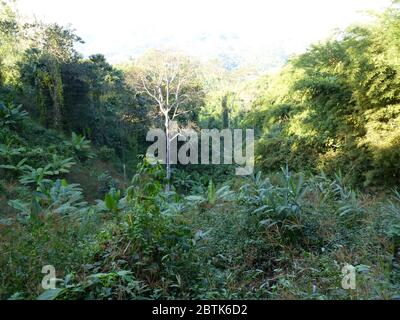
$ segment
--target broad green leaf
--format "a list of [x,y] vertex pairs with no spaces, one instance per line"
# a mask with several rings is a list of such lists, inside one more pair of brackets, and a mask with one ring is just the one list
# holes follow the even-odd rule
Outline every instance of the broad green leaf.
[[63,291],[63,289],[51,289],[42,293],[37,299],[38,300],[55,300]]

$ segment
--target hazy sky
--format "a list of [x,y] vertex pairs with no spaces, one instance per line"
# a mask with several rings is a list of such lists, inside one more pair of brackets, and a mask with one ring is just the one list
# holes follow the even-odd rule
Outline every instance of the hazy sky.
[[388,6],[392,0],[18,0],[20,11],[27,15],[34,15],[39,19],[49,22],[57,22],[63,24],[70,24],[87,43],[78,49],[86,55],[100,52],[105,54],[111,61],[116,62],[138,55],[149,47],[172,47],[186,50],[190,53],[202,56],[229,54],[233,52],[237,55],[278,51],[285,54],[295,53],[304,50],[310,43],[327,37],[334,28],[342,28],[352,23],[363,19],[360,10],[381,9]]

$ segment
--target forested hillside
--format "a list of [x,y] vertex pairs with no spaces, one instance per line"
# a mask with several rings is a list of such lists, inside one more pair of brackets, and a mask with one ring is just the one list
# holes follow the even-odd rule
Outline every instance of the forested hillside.
[[[203,62],[174,50],[150,50],[139,58],[114,66],[100,52],[85,58],[75,47],[84,41],[69,27],[41,22],[27,22],[9,2],[0,2],[0,299],[356,299],[398,299],[400,295],[400,36],[400,10],[398,1],[368,24],[352,26],[327,40],[313,45],[303,54],[291,57],[279,72],[263,75],[253,65],[227,69],[218,61]],[[255,172],[252,176],[235,177],[235,165],[161,165],[145,157],[147,148],[146,135],[151,128],[164,128],[166,119],[181,128],[202,129],[254,129],[256,134]],[[342,288],[342,267],[353,265],[357,273],[357,286],[352,291]],[[54,266],[57,278],[56,289],[42,287],[43,266]],[[165,84],[160,80],[165,73],[169,75]],[[172,101],[158,101],[165,95]]]
[[279,74],[273,77],[269,77],[261,83],[261,91],[254,108],[250,123],[263,128],[261,142],[259,146],[260,163],[265,168],[278,169],[285,160],[296,170],[315,169],[331,173],[340,170],[348,177],[348,181],[357,187],[384,186],[396,186],[400,178],[398,159],[400,158],[399,149],[400,134],[399,83],[400,18],[398,9],[392,9],[379,16],[375,24],[364,26],[354,26],[323,43],[313,45],[305,54],[293,58]]

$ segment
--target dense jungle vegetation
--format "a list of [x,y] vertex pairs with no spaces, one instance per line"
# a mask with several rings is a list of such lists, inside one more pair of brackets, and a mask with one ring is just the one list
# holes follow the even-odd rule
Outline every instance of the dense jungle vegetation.
[[[153,50],[123,65],[111,65],[101,53],[84,58],[75,48],[82,39],[70,28],[55,24],[25,22],[11,4],[0,2],[0,299],[400,299],[400,43],[400,9],[397,1],[382,14],[377,14],[372,23],[355,25],[323,42],[312,45],[305,53],[290,58],[285,66],[275,74],[257,75],[250,66],[229,70],[216,61],[205,63],[177,52]],[[235,177],[234,166],[173,166],[169,182],[165,166],[151,162],[143,156],[147,150],[146,135],[149,128],[163,127],[163,118],[140,79],[150,82],[170,61],[178,61],[186,80],[181,103],[182,112],[175,118],[180,126],[195,128],[254,128],[256,132],[256,172],[250,177]],[[56,267],[57,289],[42,290],[42,268],[48,264]],[[353,290],[342,289],[342,269],[348,263],[357,270],[357,287]]]

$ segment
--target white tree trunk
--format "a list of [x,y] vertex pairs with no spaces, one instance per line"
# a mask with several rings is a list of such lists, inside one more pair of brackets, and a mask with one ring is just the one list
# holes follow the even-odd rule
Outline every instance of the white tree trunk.
[[171,141],[169,123],[170,121],[168,113],[167,113],[163,116],[165,116],[165,120],[166,138],[166,144],[167,152],[166,163],[167,179],[166,192],[169,192],[170,190],[171,170]]

